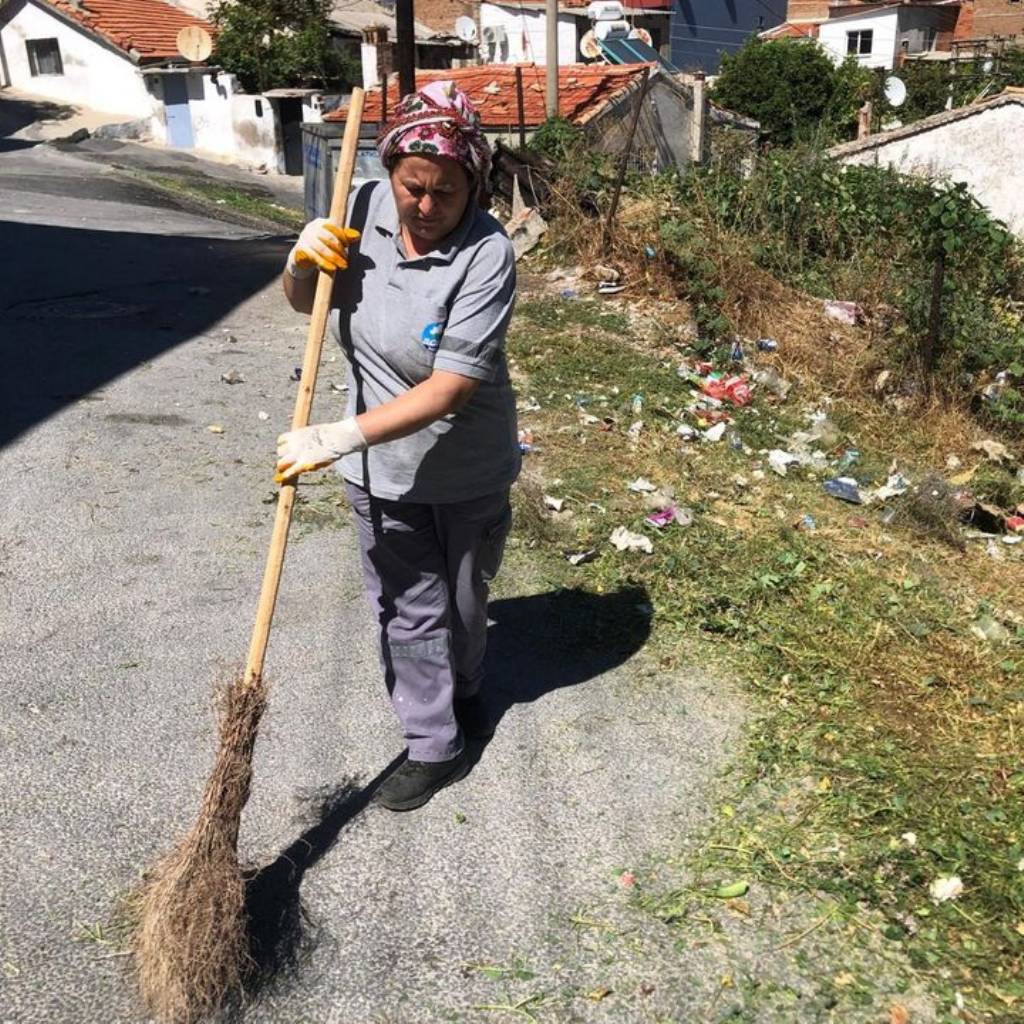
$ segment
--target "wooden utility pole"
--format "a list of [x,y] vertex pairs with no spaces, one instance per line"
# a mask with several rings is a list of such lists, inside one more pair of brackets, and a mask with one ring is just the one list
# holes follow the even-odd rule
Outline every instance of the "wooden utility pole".
[[396,0],[395,8],[396,28],[396,61],[399,83],[399,96],[405,96],[415,91],[415,41],[413,0]]
[[557,0],[546,0],[546,113],[549,118],[557,117],[558,113],[558,9]]

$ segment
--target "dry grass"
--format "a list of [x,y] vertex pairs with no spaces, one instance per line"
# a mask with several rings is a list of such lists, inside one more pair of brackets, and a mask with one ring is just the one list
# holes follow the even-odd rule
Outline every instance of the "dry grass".
[[242,809],[247,801],[251,782],[253,748],[266,701],[266,689],[260,677],[249,680],[238,677],[225,689],[220,709],[220,745],[195,826],[179,846],[161,860],[147,873],[140,888],[130,900],[135,925],[132,944],[140,993],[149,1011],[160,1021],[169,1024],[190,1024],[210,1014],[240,993],[249,964],[249,944],[244,900],[245,888],[236,850]]

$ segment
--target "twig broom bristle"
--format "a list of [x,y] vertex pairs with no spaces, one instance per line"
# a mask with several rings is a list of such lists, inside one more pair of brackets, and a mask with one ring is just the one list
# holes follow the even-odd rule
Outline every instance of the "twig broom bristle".
[[132,900],[135,922],[133,949],[140,992],[149,1010],[158,1020],[174,1024],[190,1024],[208,1015],[241,990],[249,959],[244,883],[237,855],[237,842],[242,810],[248,798],[252,772],[252,753],[261,717],[266,705],[266,689],[260,677],[247,681],[241,676],[226,688],[220,710],[220,745],[195,826],[176,849],[160,860],[147,874]]

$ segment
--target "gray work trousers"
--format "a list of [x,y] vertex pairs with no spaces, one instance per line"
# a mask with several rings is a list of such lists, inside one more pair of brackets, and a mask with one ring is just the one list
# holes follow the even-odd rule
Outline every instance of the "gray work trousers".
[[499,569],[511,521],[508,490],[461,502],[433,505],[381,499],[348,482],[345,487],[355,513],[368,598],[380,625],[381,661],[392,704],[404,730],[410,760],[437,762],[453,758],[463,749],[463,740],[453,714],[453,699],[475,695],[481,686],[486,639],[489,584]]

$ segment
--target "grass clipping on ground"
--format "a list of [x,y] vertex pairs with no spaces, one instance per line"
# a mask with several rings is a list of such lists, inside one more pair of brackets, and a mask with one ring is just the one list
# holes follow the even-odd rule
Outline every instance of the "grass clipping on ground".
[[[645,592],[654,611],[653,649],[666,667],[698,658],[738,674],[763,699],[740,775],[741,785],[710,837],[701,889],[744,876],[756,884],[827,893],[852,917],[866,906],[884,915],[883,943],[895,943],[947,1007],[965,1003],[959,1019],[1019,1021],[1024,1003],[1024,773],[1020,757],[1024,707],[1024,619],[1017,612],[1024,576],[1020,547],[972,542],[952,546],[915,511],[913,494],[882,506],[849,507],[822,492],[823,479],[842,474],[791,467],[784,479],[769,470],[764,454],[807,425],[807,412],[825,410],[835,430],[831,461],[846,447],[860,449],[853,475],[880,484],[894,465],[914,481],[945,476],[948,456],[959,459],[976,490],[989,485],[1021,500],[1011,472],[987,464],[970,446],[979,435],[963,412],[942,405],[885,400],[872,384],[884,366],[873,330],[843,327],[823,317],[820,303],[775,286],[739,320],[746,332],[778,338],[779,353],[756,358],[793,383],[784,403],[759,388],[751,405],[734,411],[731,443],[684,443],[676,436],[692,387],[675,373],[680,360],[693,355],[671,324],[647,318],[663,282],[651,269],[633,290],[610,301],[545,297],[521,300],[508,347],[520,397],[520,423],[532,440],[520,489],[518,542],[543,552],[551,582],[603,591],[629,584]],[[645,495],[628,489],[639,476],[675,493],[675,503],[693,510],[693,526],[646,527]],[[654,553],[616,552],[608,540],[620,524],[650,538]],[[933,898],[933,882],[960,877],[963,893],[944,901]]]

